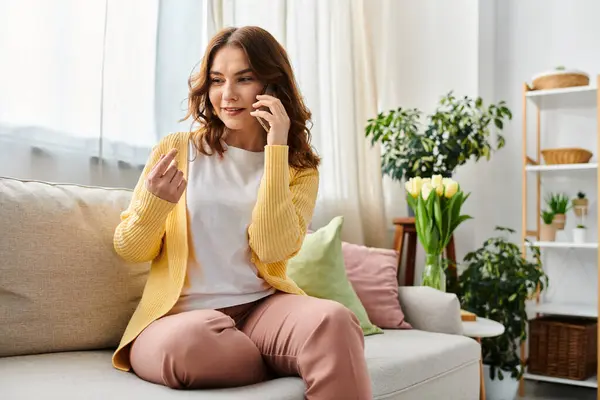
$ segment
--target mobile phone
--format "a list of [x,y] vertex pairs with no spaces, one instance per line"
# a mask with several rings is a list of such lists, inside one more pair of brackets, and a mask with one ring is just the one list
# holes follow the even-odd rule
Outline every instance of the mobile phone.
[[[264,89],[262,93],[262,94],[271,96],[276,97],[276,90],[274,85],[272,84],[267,84]],[[259,122],[266,132],[269,132],[270,128],[270,126],[269,122],[264,119],[260,117],[256,117]],[[259,110],[270,112],[269,108],[265,106],[259,108]]]

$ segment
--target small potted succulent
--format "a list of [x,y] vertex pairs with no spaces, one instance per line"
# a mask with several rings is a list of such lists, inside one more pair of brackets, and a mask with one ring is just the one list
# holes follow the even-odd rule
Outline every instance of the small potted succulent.
[[572,206],[575,214],[580,217],[583,216],[587,215],[588,211],[588,200],[584,192],[580,191],[577,193],[577,197],[572,200]]
[[552,213],[554,214],[553,224],[557,230],[563,230],[565,226],[566,222],[566,213],[571,207],[570,201],[568,196],[564,193],[552,193],[547,196],[546,201],[547,205]]
[[543,210],[541,214],[542,222],[540,236],[540,241],[555,241],[556,235],[556,231],[557,231],[556,227],[553,223],[555,215],[552,211],[547,210]]
[[579,243],[577,244],[585,243],[586,239],[586,231],[587,231],[586,227],[582,224],[578,224],[573,230],[573,239],[574,243]]

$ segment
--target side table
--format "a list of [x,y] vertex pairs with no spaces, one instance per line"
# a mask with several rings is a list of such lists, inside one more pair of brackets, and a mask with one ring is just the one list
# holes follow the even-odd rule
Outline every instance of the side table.
[[[481,346],[481,338],[495,337],[503,334],[506,328],[501,324],[495,321],[477,316],[475,321],[462,321],[463,335],[476,339]],[[486,398],[484,381],[483,362],[483,354],[480,360],[480,400],[485,400]]]

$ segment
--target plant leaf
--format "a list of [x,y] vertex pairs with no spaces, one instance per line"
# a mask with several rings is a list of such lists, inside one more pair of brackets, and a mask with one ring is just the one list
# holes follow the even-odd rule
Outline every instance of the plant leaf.
[[443,228],[443,219],[441,206],[439,197],[437,193],[433,193],[434,200],[433,203],[433,208],[434,212],[433,215],[435,220],[436,226],[439,236],[441,242],[444,243],[446,239]]

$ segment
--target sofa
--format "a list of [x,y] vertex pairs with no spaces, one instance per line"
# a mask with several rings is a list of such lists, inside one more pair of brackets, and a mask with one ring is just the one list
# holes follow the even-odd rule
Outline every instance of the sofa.
[[[115,399],[278,400],[303,400],[304,384],[300,378],[290,377],[279,378],[251,386],[216,390],[173,390],[141,380],[132,373],[121,372],[112,367],[111,356],[140,298],[150,264],[126,264],[113,251],[112,237],[120,212],[128,206],[132,192],[126,189],[90,187],[0,177],[0,220],[3,232],[0,241],[0,399]],[[365,336],[365,351],[375,399],[420,400],[426,399],[473,400],[479,397],[479,375],[480,345],[474,340],[463,336],[459,304],[455,295],[443,293],[426,287],[399,287],[399,297],[406,319],[414,328],[399,330],[384,329],[384,334]]]

